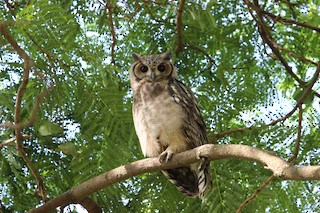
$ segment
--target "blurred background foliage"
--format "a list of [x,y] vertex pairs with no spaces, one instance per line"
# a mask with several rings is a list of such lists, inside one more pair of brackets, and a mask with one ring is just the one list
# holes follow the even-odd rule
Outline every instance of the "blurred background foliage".
[[[132,96],[129,85],[128,70],[132,61],[131,53],[154,54],[169,51],[176,53],[173,58],[181,80],[195,92],[207,125],[210,140],[214,141],[216,134],[239,128],[245,129],[218,139],[219,144],[245,144],[273,152],[286,160],[292,156],[296,144],[298,128],[298,110],[284,122],[268,125],[273,121],[286,115],[294,106],[315,73],[320,51],[320,6],[317,0],[299,0],[259,1],[261,8],[269,13],[294,22],[282,22],[264,14],[264,19],[273,40],[296,76],[305,84],[298,83],[277,58],[261,36],[258,29],[259,21],[252,16],[248,1],[218,1],[214,0],[198,1],[125,0],[121,1],[71,0],[5,0],[0,2],[0,20],[21,48],[25,50],[35,63],[23,98],[21,115],[23,122],[29,119],[39,93],[47,87],[51,89],[39,111],[33,126],[23,129],[22,133],[31,137],[23,141],[23,147],[44,181],[48,197],[53,198],[88,179],[119,166],[143,158],[134,129],[131,112]],[[107,212],[233,212],[272,174],[259,164],[241,160],[221,160],[212,163],[214,187],[203,202],[183,196],[160,172],[137,176],[92,194],[91,198]],[[9,143],[0,148],[0,192],[1,212],[23,212],[43,203],[36,194],[37,182],[13,144]],[[318,181],[283,181],[276,179],[244,208],[244,212],[320,212],[320,191]],[[24,62],[1,34],[0,39],[0,119],[2,124],[14,118],[16,93],[21,82]],[[296,163],[300,165],[319,165],[320,129],[319,102],[320,84],[316,83],[303,105],[303,120],[300,152]],[[183,1],[182,22],[182,38],[178,36],[176,29],[177,8]],[[15,137],[14,130],[7,128],[0,128],[0,143]],[[183,45],[181,50],[174,52],[180,38]],[[299,26],[297,22],[306,23],[316,29]]]

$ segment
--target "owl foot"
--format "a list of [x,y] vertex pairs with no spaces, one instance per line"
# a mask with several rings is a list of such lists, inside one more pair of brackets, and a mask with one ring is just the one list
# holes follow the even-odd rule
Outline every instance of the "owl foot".
[[166,150],[160,154],[159,157],[159,161],[162,163],[168,163],[171,159],[173,155],[174,154],[170,151]]

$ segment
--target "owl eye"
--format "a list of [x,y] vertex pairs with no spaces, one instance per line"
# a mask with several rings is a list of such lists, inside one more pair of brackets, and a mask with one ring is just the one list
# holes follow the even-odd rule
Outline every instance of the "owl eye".
[[164,64],[161,64],[157,67],[158,71],[163,72],[164,72],[166,68]]
[[144,73],[148,71],[148,67],[144,65],[143,64],[140,68],[140,70],[143,74]]

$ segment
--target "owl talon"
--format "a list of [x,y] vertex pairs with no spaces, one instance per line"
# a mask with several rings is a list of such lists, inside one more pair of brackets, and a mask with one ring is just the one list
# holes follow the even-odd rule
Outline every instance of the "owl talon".
[[159,161],[162,163],[168,163],[171,159],[173,155],[173,153],[168,151],[166,151],[162,152],[159,156]]

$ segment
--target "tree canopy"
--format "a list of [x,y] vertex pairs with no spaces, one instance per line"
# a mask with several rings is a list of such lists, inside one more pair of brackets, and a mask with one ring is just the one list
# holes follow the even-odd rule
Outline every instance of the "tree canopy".
[[[70,204],[78,203],[91,212],[207,212],[319,212],[320,148],[320,85],[319,81],[320,63],[320,6],[318,0],[287,0],[199,1],[125,0],[121,1],[107,0],[63,0],[3,0],[0,5],[0,184],[0,212],[18,212],[31,211],[42,205],[48,211],[60,207],[57,211],[62,212]],[[212,150],[204,155],[212,159],[213,188],[202,201],[184,196],[158,171],[166,167],[181,165],[196,160],[195,152],[181,153],[181,160],[167,165],[162,165],[155,159],[143,159],[132,121],[132,94],[130,89],[128,72],[134,52],[144,55],[161,53],[171,51],[180,79],[194,91],[207,126],[208,138],[214,147],[199,150]],[[108,177],[113,180],[107,187],[94,188],[85,198],[74,200],[84,192],[86,187],[101,181],[108,181]],[[277,167],[275,162],[294,169],[290,175]],[[57,202],[57,206],[45,207],[51,201]]]

